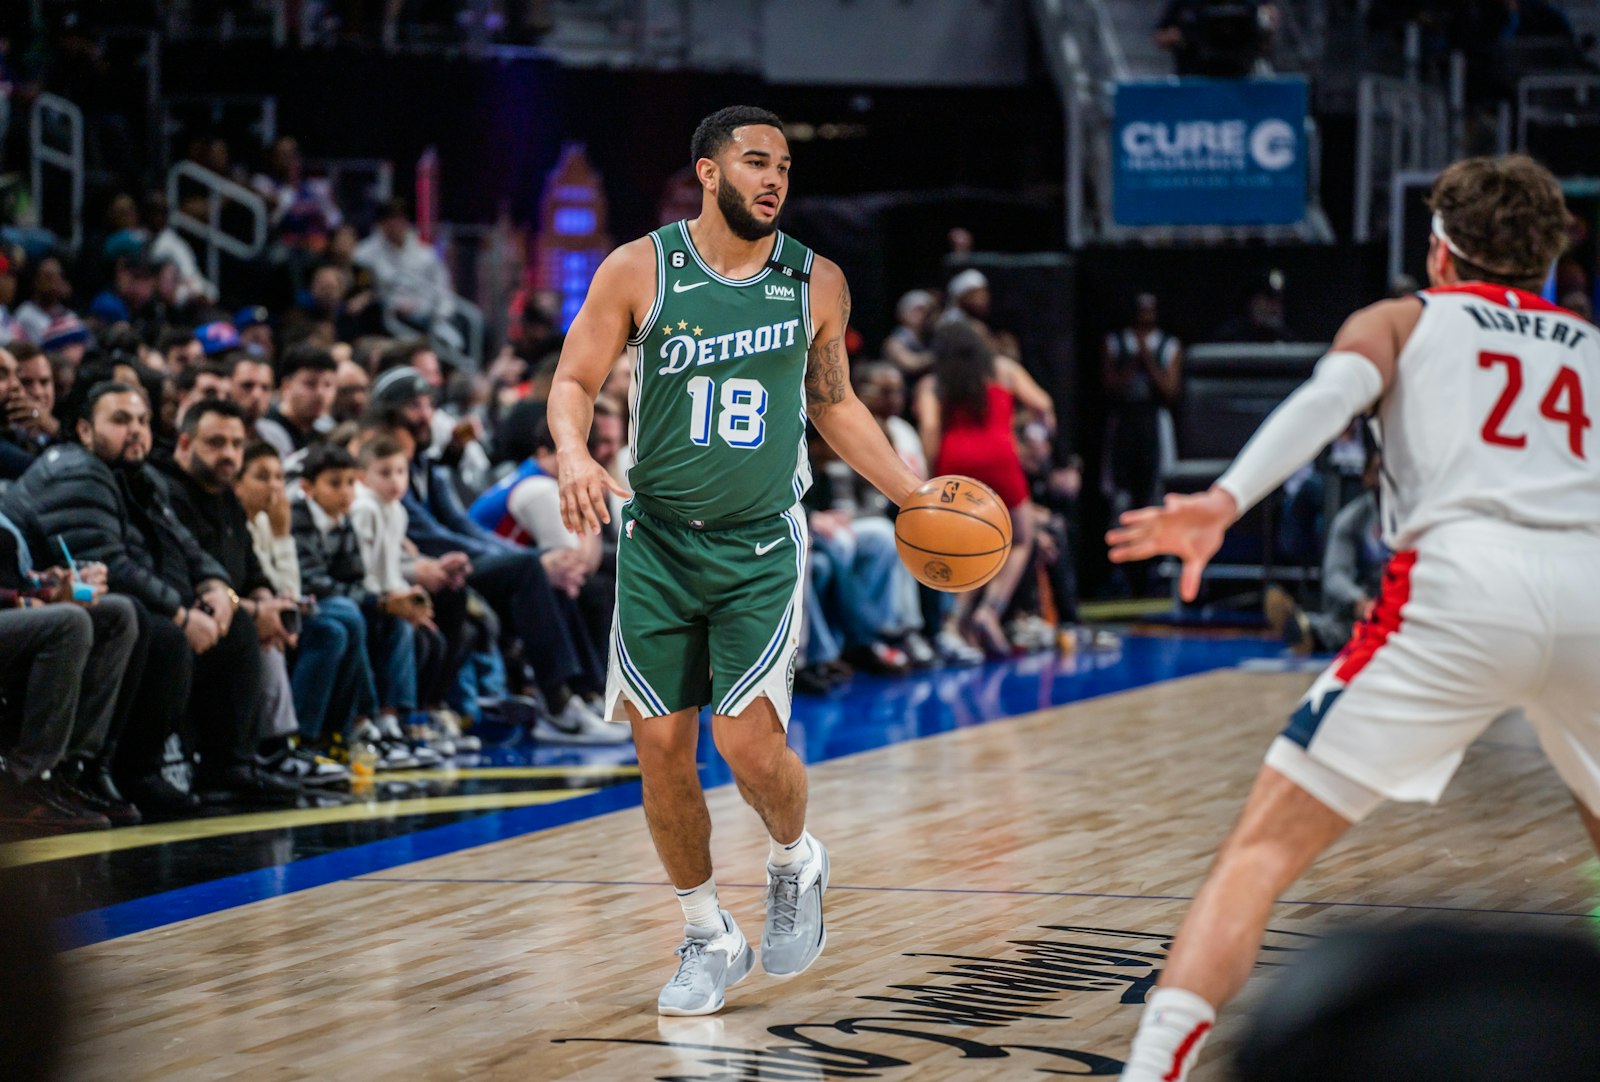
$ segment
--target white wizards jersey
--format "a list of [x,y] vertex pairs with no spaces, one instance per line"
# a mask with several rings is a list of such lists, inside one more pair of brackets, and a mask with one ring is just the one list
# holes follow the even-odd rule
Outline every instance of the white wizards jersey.
[[1488,517],[1534,528],[1600,531],[1600,435],[1594,431],[1591,410],[1600,405],[1600,343],[1595,326],[1535,295],[1504,286],[1472,283],[1422,291],[1424,311],[1398,359],[1394,381],[1378,407],[1378,427],[1383,456],[1385,541],[1396,551],[1411,548],[1425,532],[1446,522]]

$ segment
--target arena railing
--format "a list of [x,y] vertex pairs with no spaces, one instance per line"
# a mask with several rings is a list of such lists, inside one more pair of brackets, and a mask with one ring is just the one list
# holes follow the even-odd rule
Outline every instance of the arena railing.
[[[170,224],[205,244],[207,276],[212,283],[220,285],[221,255],[226,254],[242,260],[254,259],[267,249],[269,217],[265,200],[254,191],[189,161],[182,161],[171,167],[167,179],[167,195],[170,208]],[[181,211],[181,189],[185,184],[198,186],[204,190],[207,198],[207,216],[203,221]],[[249,238],[236,236],[223,227],[222,214],[229,205],[242,209],[250,218]]]
[[[75,254],[81,247],[83,236],[83,205],[85,166],[84,151],[84,117],[81,109],[68,99],[46,92],[36,98],[30,122],[30,147],[32,196],[40,224],[49,228],[43,214],[45,202],[44,170],[47,165],[67,172],[70,192],[70,222],[68,226],[68,246]],[[65,148],[53,140],[64,132]]]
[[1358,244],[1373,240],[1374,218],[1381,204],[1386,210],[1396,178],[1402,174],[1441,169],[1451,157],[1448,99],[1443,91],[1417,82],[1386,76],[1369,74],[1362,77],[1358,85],[1357,125],[1353,238]]

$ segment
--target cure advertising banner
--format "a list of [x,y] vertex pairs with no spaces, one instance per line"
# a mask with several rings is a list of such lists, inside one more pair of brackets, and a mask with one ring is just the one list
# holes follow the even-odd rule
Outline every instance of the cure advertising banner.
[[1277,225],[1298,223],[1305,216],[1307,159],[1305,127],[1307,87],[1299,77],[1237,80],[1192,79],[1118,83],[1113,130],[1114,218],[1118,225]]

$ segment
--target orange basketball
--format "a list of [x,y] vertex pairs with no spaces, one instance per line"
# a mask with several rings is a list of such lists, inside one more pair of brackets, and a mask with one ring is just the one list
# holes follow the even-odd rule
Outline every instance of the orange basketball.
[[973,479],[960,476],[940,476],[925,482],[904,502],[895,521],[896,541],[901,559],[916,579],[929,587],[946,592],[964,592],[984,585],[997,574],[1012,548],[1011,513],[989,487]]

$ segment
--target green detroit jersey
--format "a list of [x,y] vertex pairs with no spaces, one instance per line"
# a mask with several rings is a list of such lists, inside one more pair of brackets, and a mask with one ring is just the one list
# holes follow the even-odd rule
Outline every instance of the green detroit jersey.
[[694,248],[685,221],[649,233],[656,255],[656,298],[650,314],[629,343],[636,351],[631,433],[632,466],[627,482],[646,502],[684,520],[726,525],[746,523],[781,514],[799,500],[811,482],[805,442],[805,376],[807,352],[813,335],[808,283],[814,253],[778,231],[768,265],[753,277],[733,281],[714,272]]

